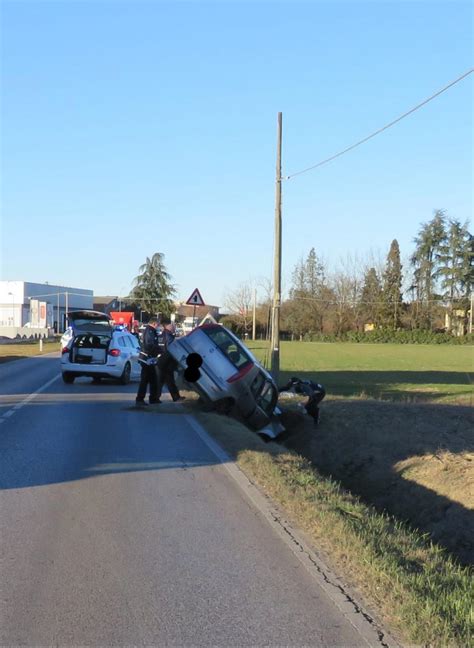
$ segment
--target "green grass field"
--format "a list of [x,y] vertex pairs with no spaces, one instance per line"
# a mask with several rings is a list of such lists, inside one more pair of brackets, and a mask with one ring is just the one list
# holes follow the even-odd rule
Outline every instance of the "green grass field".
[[[364,344],[339,343],[283,342],[281,346],[281,369],[280,384],[284,384],[292,375],[322,383],[330,396],[358,397],[363,396],[386,400],[400,400],[467,404],[471,403],[474,365],[474,346],[436,345]],[[246,343],[259,360],[264,361],[268,358],[268,344],[263,341]]]
[[16,344],[4,344],[0,345],[0,364],[28,357],[47,354],[53,352],[57,352],[59,355],[60,348],[59,339],[49,339],[43,341],[43,350],[40,352],[40,347],[39,340],[33,341],[27,341]]

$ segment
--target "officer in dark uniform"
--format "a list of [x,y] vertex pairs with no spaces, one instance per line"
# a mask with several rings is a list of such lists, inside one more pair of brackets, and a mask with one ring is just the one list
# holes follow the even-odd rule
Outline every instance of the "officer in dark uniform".
[[145,401],[148,385],[149,387],[149,403],[154,404],[159,403],[158,386],[156,367],[157,357],[160,351],[157,332],[158,322],[157,318],[151,318],[146,327],[143,333],[142,342],[142,349],[139,355],[139,360],[141,367],[141,376],[136,399],[136,407],[142,407],[148,405]]
[[175,338],[175,326],[167,319],[163,319],[162,323],[164,327],[161,336],[162,353],[158,359],[157,366],[157,374],[158,378],[157,393],[159,399],[161,395],[163,386],[165,383],[174,402],[185,399],[180,394],[174,379],[174,372],[177,367],[177,363],[173,356],[168,352],[168,348],[173,342]]

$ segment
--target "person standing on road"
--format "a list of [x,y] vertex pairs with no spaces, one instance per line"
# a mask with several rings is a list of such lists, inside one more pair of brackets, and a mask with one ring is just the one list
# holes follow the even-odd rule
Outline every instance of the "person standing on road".
[[174,372],[177,367],[177,363],[173,356],[168,352],[168,348],[173,342],[175,338],[175,325],[168,319],[163,319],[162,323],[164,326],[162,334],[162,339],[163,351],[158,359],[157,366],[157,376],[158,378],[157,395],[160,399],[164,383],[166,384],[173,401],[185,400],[180,394],[174,379]]
[[159,352],[158,335],[157,331],[158,323],[157,318],[151,318],[146,327],[143,334],[142,345],[142,349],[139,355],[139,360],[141,367],[141,376],[136,399],[136,407],[142,407],[148,404],[145,401],[148,385],[149,387],[149,403],[154,404],[159,403],[158,386],[156,367],[156,360]]
[[137,320],[134,320],[133,322],[131,334],[135,337],[137,338],[138,342],[140,342],[140,338],[139,323]]

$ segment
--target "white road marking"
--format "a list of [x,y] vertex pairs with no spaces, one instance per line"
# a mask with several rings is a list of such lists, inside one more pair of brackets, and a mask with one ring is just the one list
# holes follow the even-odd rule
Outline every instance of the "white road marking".
[[59,378],[62,374],[58,374],[51,379],[34,392],[33,392],[21,401],[13,406],[13,408],[4,413],[0,419],[0,423],[2,423],[11,416],[17,411],[37,397],[41,393],[44,391]]
[[398,648],[399,644],[357,601],[356,597],[350,592],[350,588],[338,577],[308,545],[299,532],[294,529],[281,510],[253,484],[226,452],[215,442],[196,419],[190,415],[186,415],[185,419],[202,440],[217,457],[221,461],[223,466],[237,483],[239,487],[263,516],[306,569],[337,607],[353,626],[367,646],[375,647]]

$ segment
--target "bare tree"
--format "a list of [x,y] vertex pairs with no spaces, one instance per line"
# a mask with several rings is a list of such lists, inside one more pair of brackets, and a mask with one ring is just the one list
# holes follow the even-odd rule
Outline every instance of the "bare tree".
[[235,290],[228,292],[227,296],[225,299],[225,306],[231,313],[238,324],[243,334],[248,333],[252,325],[253,291],[252,284],[249,280],[241,283]]
[[263,328],[265,336],[265,339],[269,340],[271,331],[271,318],[273,299],[273,284],[271,279],[267,277],[260,277],[254,282],[263,293],[263,297],[259,300],[257,313],[260,324]]
[[363,306],[361,303],[361,298],[364,282],[364,262],[356,255],[347,254],[345,258],[340,260],[338,268],[332,277],[332,287],[335,297],[336,332],[339,334],[354,329],[363,329],[364,319]]

